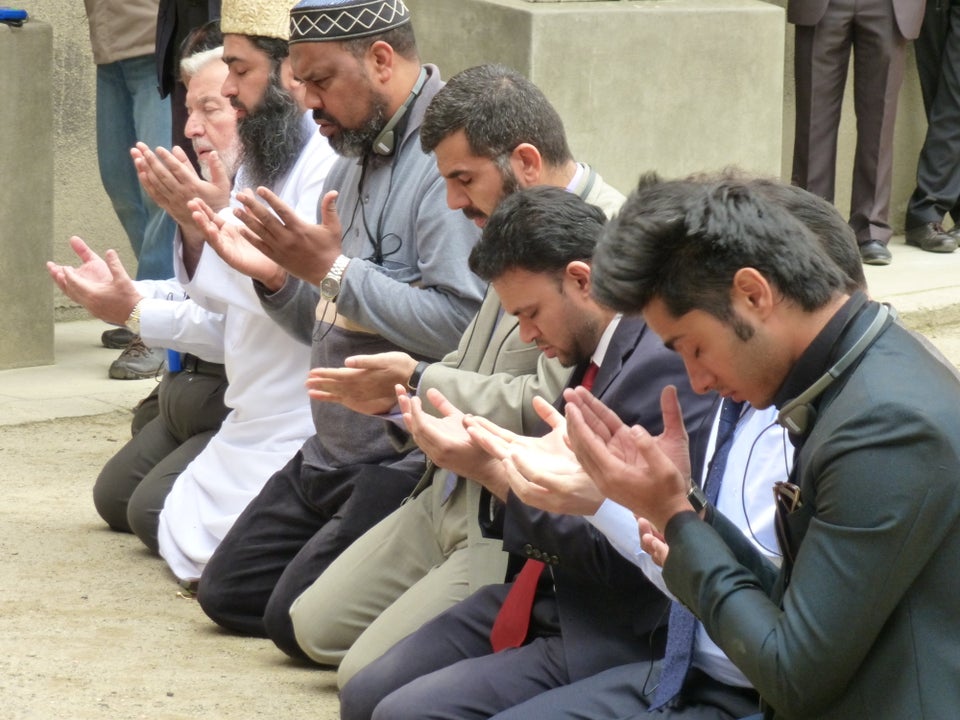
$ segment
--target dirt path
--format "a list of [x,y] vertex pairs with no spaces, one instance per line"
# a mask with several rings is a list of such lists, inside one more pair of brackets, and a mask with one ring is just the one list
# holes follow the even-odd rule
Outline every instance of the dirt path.
[[90,489],[101,466],[129,436],[129,413],[117,413],[0,428],[0,474],[4,497],[0,512],[0,689],[1,717],[8,719],[146,718],[151,720],[261,718],[308,718],[320,720],[338,718],[334,674],[293,664],[267,640],[238,638],[221,631],[208,620],[194,601],[178,597],[176,584],[161,559],[150,556],[134,536],[108,531],[93,508]]

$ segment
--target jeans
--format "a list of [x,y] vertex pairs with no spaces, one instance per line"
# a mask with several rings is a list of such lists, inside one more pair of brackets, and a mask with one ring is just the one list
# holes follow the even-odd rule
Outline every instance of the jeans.
[[138,140],[153,148],[171,146],[171,115],[168,99],[161,99],[156,86],[155,60],[153,54],[97,65],[96,117],[98,163],[102,182],[138,260],[136,279],[166,279],[173,276],[173,252],[172,247],[175,225],[172,219],[152,201],[141,187],[129,151]]

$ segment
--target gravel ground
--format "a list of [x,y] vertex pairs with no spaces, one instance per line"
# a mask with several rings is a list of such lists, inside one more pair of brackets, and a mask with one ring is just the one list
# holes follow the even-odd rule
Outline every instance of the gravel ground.
[[100,467],[129,436],[129,413],[117,413],[0,428],[0,476],[6,499],[0,510],[0,556],[3,560],[0,623],[0,716],[9,720],[24,718],[147,718],[151,720],[261,718],[306,718],[324,720],[338,717],[334,673],[292,663],[267,640],[235,637],[223,631],[206,618],[195,601],[178,596],[178,587],[162,560],[150,555],[134,536],[109,531],[95,513],[90,490]]

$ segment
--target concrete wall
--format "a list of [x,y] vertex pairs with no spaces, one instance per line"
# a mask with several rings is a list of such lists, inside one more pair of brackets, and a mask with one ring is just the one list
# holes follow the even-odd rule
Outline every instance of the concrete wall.
[[[51,24],[53,31],[53,135],[46,142],[52,145],[54,156],[54,214],[52,236],[53,257],[57,262],[72,263],[75,258],[67,242],[71,235],[80,235],[99,252],[111,247],[117,249],[131,274],[135,273],[136,263],[135,256],[101,185],[96,157],[95,122],[95,66],[90,48],[88,29],[83,3],[76,0],[21,0],[12,4],[27,10],[31,18]],[[56,289],[54,302],[58,319],[87,316]]]
[[625,192],[631,189],[642,172],[652,169],[669,176],[736,165],[764,174],[780,175],[785,14],[778,8],[755,0],[668,0],[661,2],[589,2],[531,3],[524,0],[408,0],[424,59],[438,64],[446,78],[465,67],[492,60],[516,67],[541,87],[564,119],[575,156],[594,165],[604,178]]
[[50,74],[53,40],[50,26],[43,23],[29,23],[19,29],[0,24],[0,125],[4,133],[0,147],[0,306],[0,369],[53,363],[53,340],[52,285],[45,277],[44,264],[51,250],[53,179],[53,154],[50,144],[52,113]]
[[[440,65],[445,76],[482,61],[498,61],[518,68],[543,87],[564,118],[576,154],[593,163],[616,185],[628,189],[640,171],[653,165],[667,175],[734,164],[790,179],[794,125],[793,33],[782,14],[775,19],[761,12],[763,5],[784,8],[787,0],[743,1],[648,0],[596,2],[530,3],[523,0],[409,0],[424,58]],[[896,232],[902,232],[906,203],[914,187],[917,157],[926,128],[912,46],[908,56],[896,130],[893,191],[890,220]],[[848,213],[853,150],[856,140],[851,68],[839,138],[836,204],[843,214]],[[775,96],[761,97],[773,87],[768,66],[750,67],[750,59],[773,58],[772,42],[779,44],[782,51],[780,125],[773,122]],[[639,120],[627,131],[605,123],[611,112],[633,110]],[[753,133],[761,126],[780,136],[779,160],[772,163],[771,137]],[[745,117],[761,107],[762,117]],[[618,22],[607,22],[611,13]]]
[[[492,60],[507,63],[529,74],[562,110],[576,154],[594,163],[610,182],[628,190],[641,170],[653,167],[668,175],[733,163],[789,177],[793,129],[792,37],[783,17],[758,0],[655,0],[531,3],[520,0],[409,0],[426,59],[439,63],[446,76],[469,65]],[[96,164],[94,128],[95,74],[83,5],[75,0],[21,0],[17,5],[53,27],[53,122],[54,182],[53,258],[70,262],[69,235],[80,234],[99,251],[115,246],[132,272],[135,266],[133,255],[101,185]],[[908,62],[897,131],[891,223],[899,229],[915,174],[916,158],[926,128],[912,54]],[[847,106],[841,133],[837,205],[846,211],[854,138],[852,111]],[[58,319],[76,313],[58,292],[55,298]],[[627,113],[637,117],[633,124],[612,125],[610,118]],[[710,132],[731,127],[737,132],[713,139]],[[781,87],[783,102],[778,112],[773,86]],[[743,12],[747,27],[741,27],[737,12]],[[777,59],[769,65],[759,64],[762,57]],[[757,58],[757,66],[743,64],[750,57]],[[10,203],[9,195],[0,194],[0,203]],[[786,0],[770,0],[768,5],[784,5]],[[761,86],[771,97],[757,97]],[[761,117],[747,116],[763,107]]]

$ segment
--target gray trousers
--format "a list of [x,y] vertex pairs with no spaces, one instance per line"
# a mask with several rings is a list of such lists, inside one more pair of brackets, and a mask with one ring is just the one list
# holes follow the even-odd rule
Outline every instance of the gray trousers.
[[[153,414],[155,405],[149,396],[140,406],[132,426],[140,429],[103,467],[93,488],[94,503],[98,513],[113,530],[135,533],[152,552],[158,553],[157,533],[158,519],[166,497],[176,479],[186,467],[203,449],[219,428],[228,411],[222,400],[228,384],[224,375],[185,371],[165,374],[158,388],[155,417],[142,425],[138,420],[140,413]],[[211,371],[223,366],[204,365]]]

